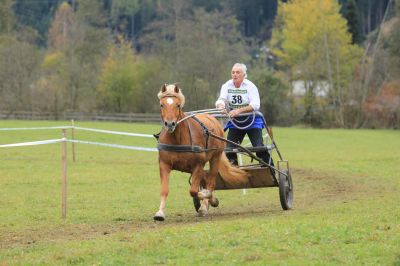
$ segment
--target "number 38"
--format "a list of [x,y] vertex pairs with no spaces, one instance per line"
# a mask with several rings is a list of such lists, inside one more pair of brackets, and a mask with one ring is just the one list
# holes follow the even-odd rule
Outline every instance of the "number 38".
[[233,95],[232,98],[232,104],[241,104],[242,102],[242,96],[240,95]]

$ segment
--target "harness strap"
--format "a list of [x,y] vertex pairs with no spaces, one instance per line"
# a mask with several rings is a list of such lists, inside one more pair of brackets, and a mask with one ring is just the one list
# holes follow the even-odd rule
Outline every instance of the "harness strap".
[[201,127],[203,131],[203,135],[204,135],[206,140],[206,144],[205,149],[209,148],[208,147],[208,140],[210,135],[210,131],[209,130],[197,117],[193,116],[190,118],[192,118],[197,122],[198,122]]
[[193,141],[192,134],[191,125],[188,120],[187,122],[186,120],[186,123],[188,126],[189,135],[190,139],[190,145],[193,146]]
[[205,149],[199,146],[191,145],[178,145],[168,144],[158,143],[157,148],[160,151],[182,152],[188,152],[199,153],[207,151],[207,149]]

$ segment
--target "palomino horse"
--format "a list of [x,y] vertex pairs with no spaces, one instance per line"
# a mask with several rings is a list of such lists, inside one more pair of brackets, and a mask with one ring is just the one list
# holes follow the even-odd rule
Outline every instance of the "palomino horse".
[[[198,211],[199,216],[204,216],[208,214],[208,206],[209,202],[215,208],[218,204],[213,192],[215,188],[218,172],[226,183],[234,185],[239,184],[244,184],[248,182],[247,172],[231,165],[224,153],[225,144],[226,143],[212,136],[213,135],[223,138],[224,134],[223,129],[217,119],[210,115],[206,114],[200,114],[180,122],[186,116],[182,109],[185,99],[180,89],[177,85],[163,85],[158,95],[160,102],[161,116],[163,127],[160,133],[158,146],[159,152],[159,163],[161,187],[161,200],[159,210],[154,216],[154,220],[161,221],[165,220],[165,212],[166,202],[169,190],[169,175],[172,170],[176,170],[192,174],[192,183],[189,191],[191,196],[203,200]],[[209,161],[209,172],[204,171],[204,167]],[[206,189],[199,191],[200,186]],[[212,132],[211,137],[207,132]]]

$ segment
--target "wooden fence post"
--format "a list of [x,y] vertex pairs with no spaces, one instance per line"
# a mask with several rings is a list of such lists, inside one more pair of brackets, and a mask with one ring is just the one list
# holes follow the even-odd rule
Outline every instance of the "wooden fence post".
[[64,219],[66,218],[67,210],[67,150],[66,133],[66,129],[62,129],[62,155],[61,153],[62,161],[62,205],[61,203],[62,211],[62,218]]

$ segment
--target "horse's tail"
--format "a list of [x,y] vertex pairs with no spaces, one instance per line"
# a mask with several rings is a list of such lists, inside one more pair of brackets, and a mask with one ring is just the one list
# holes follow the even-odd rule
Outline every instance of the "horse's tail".
[[228,184],[233,186],[244,185],[248,183],[248,173],[238,167],[233,166],[229,161],[224,152],[221,155],[219,165],[219,173],[222,179]]

